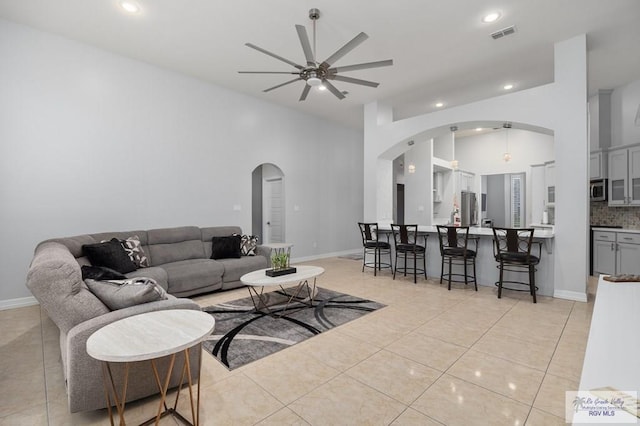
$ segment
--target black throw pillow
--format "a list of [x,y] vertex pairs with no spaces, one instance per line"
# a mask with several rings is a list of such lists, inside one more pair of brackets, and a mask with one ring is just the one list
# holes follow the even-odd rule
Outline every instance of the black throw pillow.
[[232,235],[234,236],[222,237],[212,237],[212,252],[211,259],[240,258],[241,258],[241,235]]
[[107,267],[99,266],[82,265],[81,269],[82,275],[82,280],[89,279],[93,279],[98,281],[105,280],[120,280],[128,278],[123,274],[122,274],[117,271]]
[[82,247],[84,255],[87,257],[93,266],[103,266],[114,270],[120,273],[125,274],[136,270],[135,264],[133,263],[118,239],[114,238],[112,240],[94,244],[83,245]]

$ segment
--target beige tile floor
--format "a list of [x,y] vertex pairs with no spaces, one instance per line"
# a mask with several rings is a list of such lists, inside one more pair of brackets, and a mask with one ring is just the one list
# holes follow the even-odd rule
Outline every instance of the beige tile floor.
[[[375,277],[370,269],[362,273],[360,261],[332,258],[312,262],[325,268],[326,272],[319,280],[320,286],[385,303],[387,307],[263,359],[230,372],[206,353],[203,358],[201,422],[206,425],[342,425],[347,424],[392,425],[543,425],[564,424],[564,390],[577,390],[593,306],[593,290],[588,304],[540,296],[535,306],[527,293],[508,292],[499,300],[493,287],[480,287],[479,292],[457,285],[450,291],[433,279],[419,281],[416,286],[407,276],[393,280],[387,271]],[[56,327],[37,306],[0,311],[0,425],[109,425],[106,410],[71,414],[67,410]],[[150,417],[156,408],[156,397],[127,405],[127,419],[132,425]],[[198,297],[197,302],[204,306],[248,296],[245,288]],[[161,424],[180,424],[175,420],[167,417]],[[589,288],[596,289],[593,279]]]

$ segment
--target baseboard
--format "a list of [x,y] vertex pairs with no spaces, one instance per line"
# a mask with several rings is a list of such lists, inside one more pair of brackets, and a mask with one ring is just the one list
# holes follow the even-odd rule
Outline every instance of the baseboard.
[[26,297],[4,300],[0,300],[0,310],[5,310],[23,307],[37,305],[38,303],[36,299],[32,296],[28,296],[30,297]]
[[587,302],[587,296],[586,292],[579,292],[563,290],[555,290],[553,297],[563,299],[576,301],[583,302]]
[[362,253],[362,247],[354,249],[336,252],[326,253],[316,255],[301,257],[292,258],[291,261],[292,264],[298,262],[306,262],[321,259],[355,254]]

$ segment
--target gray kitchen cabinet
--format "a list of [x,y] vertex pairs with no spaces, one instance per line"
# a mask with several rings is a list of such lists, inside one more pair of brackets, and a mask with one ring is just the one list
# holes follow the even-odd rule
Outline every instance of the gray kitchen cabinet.
[[607,153],[602,151],[595,152],[590,152],[590,179],[607,179]]
[[616,232],[602,231],[594,231],[593,236],[593,269],[594,275],[601,274],[616,275]]
[[617,233],[617,242],[616,246],[617,250],[616,257],[616,274],[627,274],[640,275],[640,234],[630,233]]
[[609,201],[609,206],[621,206],[640,205],[640,145],[635,147],[610,150],[608,154],[608,169],[609,179],[608,183]]
[[593,231],[593,269],[594,275],[601,274],[614,275],[627,274],[640,275],[640,233],[608,231]]

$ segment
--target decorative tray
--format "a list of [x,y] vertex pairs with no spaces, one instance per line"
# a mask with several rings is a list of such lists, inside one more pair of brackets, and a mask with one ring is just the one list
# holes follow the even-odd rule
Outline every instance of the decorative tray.
[[603,279],[607,281],[614,282],[640,282],[640,275],[621,274],[621,275],[604,276]]
[[267,269],[265,272],[266,275],[271,277],[275,277],[296,273],[296,270],[297,271],[295,267],[288,267],[290,268],[276,269]]

